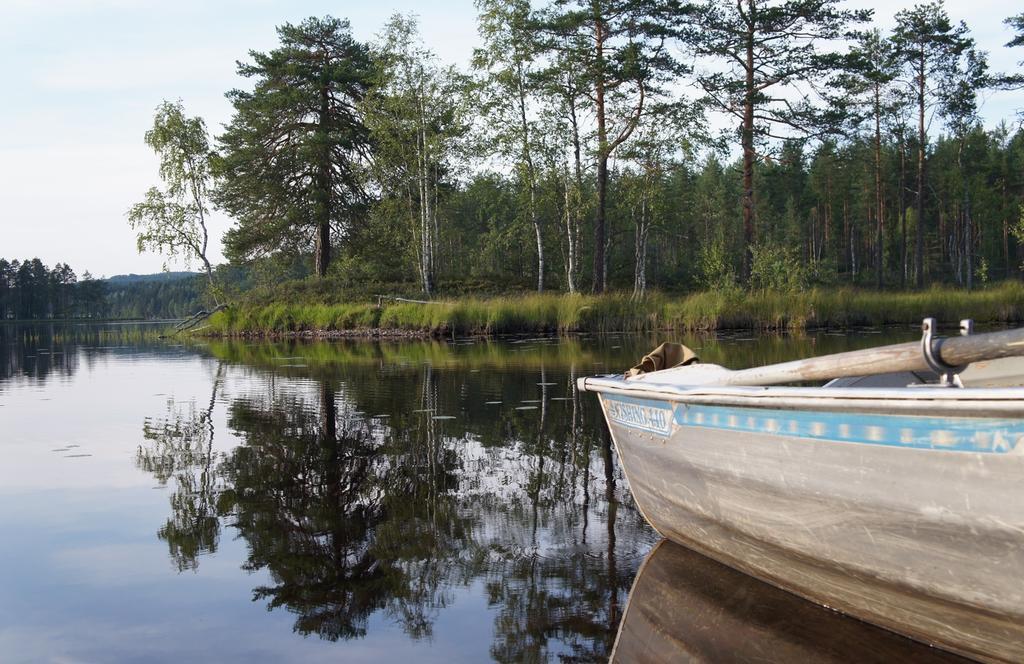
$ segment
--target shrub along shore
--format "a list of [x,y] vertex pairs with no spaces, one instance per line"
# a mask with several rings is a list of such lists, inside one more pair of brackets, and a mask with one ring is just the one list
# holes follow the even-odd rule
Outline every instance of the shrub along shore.
[[919,323],[926,316],[936,317],[942,324],[954,324],[963,318],[972,318],[979,324],[1017,323],[1024,321],[1024,283],[1009,282],[969,292],[957,289],[939,288],[916,292],[881,292],[851,289],[825,289],[788,293],[732,289],[708,291],[675,297],[656,293],[635,300],[627,295],[531,294],[485,298],[469,297],[442,299],[426,304],[404,302],[384,303],[294,304],[283,303],[255,304],[241,303],[214,315],[198,335],[247,337],[416,336],[485,335],[525,333],[556,333],[561,334],[668,330],[685,331],[707,331],[733,329],[780,331]]

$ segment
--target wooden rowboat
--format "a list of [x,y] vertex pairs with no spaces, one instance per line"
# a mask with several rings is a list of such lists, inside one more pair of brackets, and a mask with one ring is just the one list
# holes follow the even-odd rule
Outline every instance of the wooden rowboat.
[[[994,661],[1024,661],[1024,387],[984,387],[984,374],[962,387],[923,384],[881,388],[934,369],[950,377],[969,362],[985,363],[1002,384],[1015,381],[991,359],[1024,353],[1024,329],[938,340],[927,334],[921,345],[906,344],[742,371],[700,364],[646,373],[629,379],[620,375],[580,379],[579,388],[597,393],[634,498],[648,522],[667,538],[798,595],[913,638],[967,656]],[[841,378],[826,387],[774,386],[777,382]],[[852,380],[848,377],[886,371],[875,380]]]

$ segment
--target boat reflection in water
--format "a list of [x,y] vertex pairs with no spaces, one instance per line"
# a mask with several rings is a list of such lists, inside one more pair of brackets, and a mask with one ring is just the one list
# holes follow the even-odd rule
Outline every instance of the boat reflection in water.
[[959,656],[919,643],[807,601],[664,539],[649,554],[635,579],[611,658],[612,662],[646,663],[696,661],[719,662],[966,662]]

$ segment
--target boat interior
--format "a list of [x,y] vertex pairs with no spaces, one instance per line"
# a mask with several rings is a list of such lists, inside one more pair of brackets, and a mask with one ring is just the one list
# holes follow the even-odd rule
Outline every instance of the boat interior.
[[[977,362],[970,365],[958,375],[964,387],[977,388],[1017,387],[1024,386],[1024,357],[1009,357],[993,360]],[[825,387],[835,387],[894,388],[925,385],[937,385],[940,379],[938,374],[931,372],[895,372],[874,375],[837,378],[827,383]]]

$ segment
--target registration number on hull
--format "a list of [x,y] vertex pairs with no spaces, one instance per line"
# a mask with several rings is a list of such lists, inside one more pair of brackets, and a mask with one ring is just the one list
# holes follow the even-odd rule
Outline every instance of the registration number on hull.
[[665,435],[670,433],[672,418],[672,410],[655,402],[612,397],[606,397],[606,410],[609,420],[627,427]]

